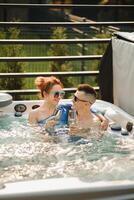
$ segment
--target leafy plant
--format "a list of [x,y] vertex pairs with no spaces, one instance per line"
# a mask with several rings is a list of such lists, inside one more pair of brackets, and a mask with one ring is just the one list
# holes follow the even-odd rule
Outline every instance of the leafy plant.
[[[0,49],[0,53],[1,57],[15,57],[22,56],[23,58],[24,54],[23,49],[23,45],[2,45]],[[24,85],[24,80],[21,78],[16,78],[10,77],[12,78],[8,78],[2,79],[0,81],[0,89],[3,90],[9,90],[22,89]],[[24,71],[24,67],[26,64],[26,63],[14,61],[15,62],[1,62],[0,65],[0,72],[3,73],[21,73]],[[2,31],[0,33],[0,38],[3,39],[16,39],[20,38],[20,30],[17,28],[11,27],[13,28],[9,28],[6,32]],[[21,99],[21,96],[19,95],[15,95],[14,99]]]
[[[51,44],[49,49],[48,51],[48,55],[51,56],[68,56],[69,54],[69,49],[67,45],[65,44]],[[62,61],[54,61],[50,62],[50,71],[56,72],[69,71],[71,70],[71,63],[69,61],[65,61],[61,60]],[[53,33],[51,37],[53,39],[65,39],[67,38],[66,29],[62,27],[58,27],[53,30]],[[65,77],[61,77],[60,79],[66,88],[67,87],[71,87],[72,85],[72,83],[71,78]]]

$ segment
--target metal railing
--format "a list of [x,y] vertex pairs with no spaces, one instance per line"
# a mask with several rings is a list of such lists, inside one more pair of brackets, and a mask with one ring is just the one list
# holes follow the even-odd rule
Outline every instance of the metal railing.
[[39,61],[37,62],[48,61],[74,61],[78,60],[76,61],[81,60],[97,60],[102,58],[102,55],[85,55],[83,56],[50,56],[44,57],[46,56],[42,57],[0,57],[0,62],[14,62],[16,61],[21,62],[19,61],[24,62],[32,62]]
[[108,38],[104,38],[106,39],[0,39],[0,44],[6,44],[4,45],[11,44],[43,44],[41,43],[50,44],[56,44],[54,43],[61,44],[75,44],[82,43],[80,44],[89,43],[98,43],[98,42],[102,43],[106,43],[110,41],[110,39]]
[[134,21],[120,21],[116,22],[0,22],[0,26],[2,27],[7,26],[5,27],[11,26],[9,27],[14,26],[18,27],[23,26],[51,26],[55,27],[60,26],[67,27],[71,26],[69,27],[75,26],[79,27],[80,26],[105,26],[114,25],[119,26],[123,25],[123,26],[125,25],[134,26]]
[[43,76],[45,75],[46,77],[51,76],[56,76],[60,77],[65,76],[63,77],[67,76],[65,77],[71,76],[75,77],[76,76],[82,76],[86,75],[87,77],[87,75],[91,76],[95,76],[99,74],[99,71],[71,71],[71,72],[69,71],[67,72],[40,72],[24,73],[0,73],[0,78],[13,77],[32,77]]
[[[117,26],[115,27],[122,26],[134,26],[134,21],[102,22],[92,22],[86,21],[74,22],[76,21],[70,22],[7,22],[3,21],[5,22],[0,22],[0,27],[28,27],[39,26],[44,27],[48,26],[55,27],[59,26],[66,27],[92,27],[90,26],[98,27]],[[0,39],[0,45],[17,44],[53,44],[55,43],[60,44],[76,44],[81,43],[79,44],[91,43],[89,44],[98,43],[107,43],[111,40],[107,38],[103,39],[52,39],[54,40],[46,39]],[[16,7],[23,8],[29,8],[42,7],[53,8],[57,7],[62,9],[63,10],[67,8],[84,8],[88,7],[95,8],[104,8],[127,9],[134,9],[134,5],[98,5],[76,4],[13,4],[1,3],[0,8],[12,8]],[[46,57],[48,56],[38,57],[0,57],[0,62],[14,62],[19,61],[28,62],[32,62],[39,61],[37,62],[48,61],[62,61],[95,60],[100,60],[102,57],[102,55],[83,55],[81,56],[52,56]],[[24,73],[0,73],[0,78],[7,78],[5,77],[11,78],[15,77],[16,78],[22,78],[42,76],[47,76],[54,75],[60,77],[66,76],[67,77],[71,76],[75,77],[80,76],[97,76],[99,75],[99,71],[70,71],[68,72],[46,72]],[[29,94],[27,95],[35,94],[39,92],[40,91],[32,89],[28,89],[26,90],[1,90],[1,92],[7,92],[13,95],[21,94],[22,95]],[[65,88],[65,91],[70,92],[74,92],[77,88]],[[99,86],[95,87],[93,87],[97,90],[99,90]]]
[[34,7],[32,8],[39,7],[55,8],[59,7],[57,8],[75,8],[73,7],[78,8],[76,7],[81,8],[83,7],[84,8],[90,7],[93,8],[117,8],[115,9],[123,8],[121,9],[126,8],[124,9],[128,8],[133,9],[134,7],[134,5],[115,5],[117,4],[113,5],[101,5],[89,4],[91,5],[87,4],[25,4],[9,3],[0,3],[0,7],[23,7],[21,8],[27,7],[25,8],[30,7],[30,8]]
[[[111,40],[107,38],[105,39],[52,39],[8,39],[0,40],[0,44],[2,45],[15,44],[38,44],[36,43],[43,44],[41,43],[48,44],[56,44],[54,43],[61,44],[75,44],[82,43],[80,44],[91,43],[89,44],[96,43],[94,44],[103,43],[107,43]],[[102,56],[103,55],[86,55],[82,56],[53,56],[45,57],[47,56],[41,57],[0,57],[0,62],[12,62],[19,61],[28,62],[32,62],[39,61],[37,62],[48,61],[62,61],[69,61],[88,60],[100,60]],[[67,72],[45,72],[25,73],[0,73],[0,77],[1,79],[8,78],[31,78],[39,76],[45,76],[45,77],[54,75],[55,76],[59,77],[59,78],[64,76],[69,77],[88,76],[97,76],[99,75],[99,71],[69,71]],[[28,89],[24,90],[1,90],[1,92],[6,92],[12,95],[18,95],[16,94],[25,95],[33,95],[37,94],[40,90],[31,89]],[[64,90],[67,92],[73,92],[77,89],[75,88],[65,88]],[[96,91],[99,91],[99,87],[94,87]]]

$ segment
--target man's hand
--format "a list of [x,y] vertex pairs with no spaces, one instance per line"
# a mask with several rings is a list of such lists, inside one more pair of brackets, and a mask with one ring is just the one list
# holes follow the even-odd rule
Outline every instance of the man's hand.
[[70,127],[70,129],[69,134],[72,135],[79,135],[81,129],[76,125],[75,124],[71,124]]

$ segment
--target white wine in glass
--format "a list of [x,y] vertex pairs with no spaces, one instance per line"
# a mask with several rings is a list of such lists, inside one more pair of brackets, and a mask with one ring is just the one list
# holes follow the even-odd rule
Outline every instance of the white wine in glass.
[[76,110],[72,109],[69,111],[69,125],[76,124],[76,119],[77,113],[76,115]]

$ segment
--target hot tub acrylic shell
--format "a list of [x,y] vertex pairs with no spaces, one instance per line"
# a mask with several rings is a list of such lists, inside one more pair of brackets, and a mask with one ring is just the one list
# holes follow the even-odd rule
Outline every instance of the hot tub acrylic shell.
[[[42,180],[24,181],[11,183],[7,183],[3,185],[1,182],[0,193],[0,200],[38,200],[58,200],[62,199],[67,200],[76,199],[80,200],[97,199],[109,200],[120,199],[120,200],[127,199],[134,199],[134,182],[129,180],[119,181],[110,181],[92,182],[88,183],[72,177],[73,178],[54,178]],[[114,105],[105,101],[97,100],[94,106],[95,109],[98,108],[104,112],[105,110],[105,115],[109,120],[114,121],[118,121],[123,128],[129,120],[134,122],[134,117],[128,114],[121,109]],[[5,107],[0,108],[1,113],[15,113],[14,107],[19,104],[26,105],[26,111],[22,114],[27,114],[31,109],[33,105],[40,105],[43,101],[14,101],[12,104]],[[63,100],[62,103],[68,102],[68,100]]]
[[101,182],[89,183],[83,182],[76,178],[56,178],[58,179],[53,179],[39,180],[22,182],[10,183],[6,184],[4,188],[0,190],[0,199],[3,200],[36,200],[68,200],[72,199],[85,200],[92,199],[99,200],[97,199],[110,200],[114,200],[121,199],[119,200],[128,199],[134,199],[134,183],[130,181],[114,182]]
[[[119,123],[124,129],[128,121],[134,122],[134,116],[132,116],[121,109],[115,105],[105,101],[99,100],[95,100],[97,101],[93,104],[92,108],[106,114],[103,115],[106,116],[110,121],[114,121]],[[24,112],[22,112],[22,115],[27,114],[31,111],[34,106],[38,106],[42,104],[43,101],[41,100],[35,101],[36,100],[32,101],[13,101],[12,104],[9,105],[5,107],[1,107],[0,109],[0,113],[14,113],[15,115],[16,109],[14,108],[19,107],[20,111],[24,105],[25,107]],[[59,104],[62,104],[71,103],[73,102],[69,99],[63,99],[65,100],[61,100]]]

